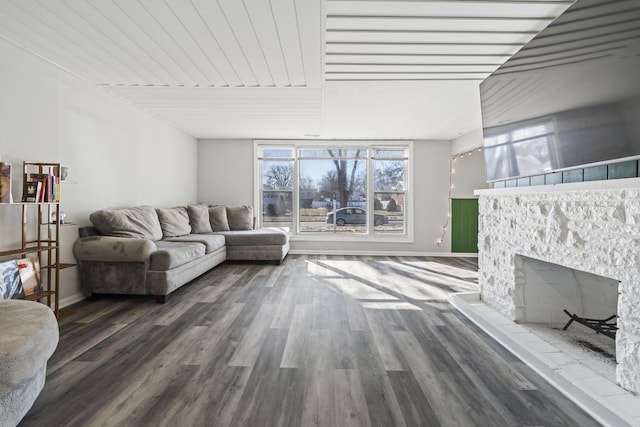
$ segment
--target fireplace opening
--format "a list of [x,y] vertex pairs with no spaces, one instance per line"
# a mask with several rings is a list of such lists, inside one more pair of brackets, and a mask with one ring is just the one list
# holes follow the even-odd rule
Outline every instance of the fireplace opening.
[[517,255],[515,262],[516,283],[514,289],[516,321],[526,326],[546,341],[615,381],[616,353],[615,338],[619,281],[614,279],[523,256]]

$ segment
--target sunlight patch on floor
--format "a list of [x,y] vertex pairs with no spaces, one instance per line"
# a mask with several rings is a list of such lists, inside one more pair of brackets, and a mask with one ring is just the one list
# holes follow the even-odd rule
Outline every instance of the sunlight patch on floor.
[[477,290],[477,284],[462,280],[460,280],[447,275],[442,275],[436,272],[432,272],[408,266],[404,266],[404,270],[392,273],[398,278],[393,281],[398,287],[402,293],[408,292],[412,289],[416,290],[417,294],[413,295],[414,298],[420,298],[420,295],[429,294],[433,292],[444,292],[445,296],[452,292],[469,291],[473,291]]
[[[476,283],[477,273],[463,269],[425,261],[403,261],[399,267],[397,261],[377,260],[373,261],[361,260],[344,260],[328,259],[322,260],[307,261],[308,271],[328,282],[336,291],[356,299],[388,299],[392,297],[398,300],[404,298],[415,301],[426,301],[446,299],[451,292],[477,291]],[[463,275],[471,280],[460,279]]]
[[413,304],[407,302],[399,301],[388,301],[382,302],[364,302],[360,304],[364,309],[381,310],[404,310],[421,311],[422,308]]
[[477,271],[470,270],[458,267],[443,264],[431,261],[402,261],[402,265],[411,266],[423,270],[428,270],[432,272],[444,274],[465,281],[477,281],[478,277]]
[[324,279],[333,289],[342,294],[350,297],[354,299],[381,300],[398,300],[399,298],[393,296],[393,295],[377,289],[366,284],[353,279],[336,278]]
[[359,260],[318,260],[314,262],[319,266],[321,266],[325,269],[335,272],[339,271],[348,276],[355,276],[361,279],[365,282],[370,282],[377,285],[379,284],[379,273],[372,264]]
[[329,264],[324,265],[324,261],[320,262],[307,260],[306,262],[307,268],[307,273],[310,275],[323,277],[326,276],[335,276],[336,272],[332,268],[328,268]]

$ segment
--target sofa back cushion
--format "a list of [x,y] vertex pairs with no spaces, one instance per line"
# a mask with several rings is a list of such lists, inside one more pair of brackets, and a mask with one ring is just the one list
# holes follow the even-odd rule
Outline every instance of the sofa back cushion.
[[90,215],[90,220],[100,233],[107,236],[131,237],[138,238],[144,238],[156,241],[162,239],[162,230],[155,208],[148,206],[135,207],[120,209],[105,209],[94,212]]
[[237,206],[227,206],[226,208],[228,224],[229,224],[229,229],[233,231],[238,230],[249,230],[253,229],[254,220],[253,215],[253,210],[252,206],[248,205],[239,205]]
[[227,216],[226,207],[223,205],[209,207],[209,214],[210,224],[214,232],[224,231],[228,231],[230,230],[228,221]]
[[156,209],[162,231],[163,237],[172,237],[183,236],[191,233],[191,227],[188,214],[186,207],[174,207],[176,208],[162,209]]
[[192,205],[187,207],[188,214],[191,227],[191,233],[196,234],[211,233],[213,230],[211,226],[209,215],[209,209],[208,205],[201,204],[199,205]]

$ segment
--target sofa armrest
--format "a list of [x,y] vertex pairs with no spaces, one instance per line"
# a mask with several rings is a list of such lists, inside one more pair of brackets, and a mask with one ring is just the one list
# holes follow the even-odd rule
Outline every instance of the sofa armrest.
[[74,244],[73,251],[76,258],[80,261],[124,262],[148,262],[151,253],[157,250],[156,244],[152,240],[126,237],[98,236],[79,238]]

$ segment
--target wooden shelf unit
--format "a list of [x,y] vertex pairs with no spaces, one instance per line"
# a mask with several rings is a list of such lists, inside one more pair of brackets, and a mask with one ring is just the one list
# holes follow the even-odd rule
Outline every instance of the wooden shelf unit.
[[[25,297],[26,300],[45,302],[53,310],[56,318],[60,319],[59,295],[60,269],[74,266],[74,264],[60,263],[60,223],[59,200],[46,202],[18,202],[1,205],[21,207],[22,218],[21,247],[0,251],[0,259],[15,259],[35,254],[39,259],[41,269],[40,274],[44,289],[36,293]],[[58,163],[39,163],[23,162],[23,183],[31,173],[49,174],[58,177],[62,166]]]

